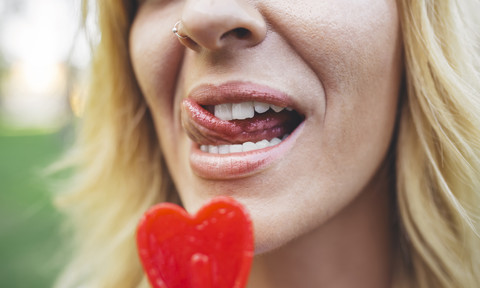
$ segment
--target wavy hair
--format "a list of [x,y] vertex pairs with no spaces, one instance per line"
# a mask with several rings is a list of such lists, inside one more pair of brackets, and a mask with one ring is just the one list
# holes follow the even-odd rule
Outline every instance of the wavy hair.
[[475,8],[466,1],[443,0],[402,0],[398,2],[404,41],[406,87],[406,99],[402,106],[396,161],[397,173],[397,198],[404,248],[405,266],[413,287],[480,287],[480,245],[477,222],[480,209],[480,82],[478,53],[472,31],[468,32],[468,9]]
[[[466,0],[397,0],[403,36],[405,77],[396,147],[396,188],[400,246],[399,269],[404,286],[421,288],[480,287],[480,243],[477,222],[480,210],[480,88],[479,61],[471,28],[474,23],[467,22],[473,4]],[[151,116],[135,79],[129,56],[129,32],[137,7],[136,1],[101,0],[97,2],[98,22],[101,32],[101,39],[95,50],[92,66],[89,93],[75,146],[60,164],[64,168],[73,168],[74,172],[65,189],[57,198],[57,204],[66,215],[73,230],[74,255],[57,282],[57,287],[149,287],[136,254],[135,230],[138,219],[152,204],[164,201],[176,193],[161,154]],[[84,13],[89,2],[83,1]],[[394,287],[403,287],[399,281]]]

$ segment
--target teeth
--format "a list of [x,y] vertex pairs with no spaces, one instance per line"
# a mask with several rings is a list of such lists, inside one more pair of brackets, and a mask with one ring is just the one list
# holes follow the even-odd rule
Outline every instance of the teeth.
[[220,145],[218,146],[219,148],[219,154],[226,154],[230,153],[230,150],[229,145]]
[[208,147],[208,152],[214,154],[218,154],[219,150],[219,147],[218,146],[210,145]]
[[232,104],[232,115],[233,119],[240,119],[240,120],[254,117],[254,109],[253,102],[244,102],[240,103],[236,103]]
[[233,145],[229,145],[230,147],[229,146],[230,153],[236,153],[243,152],[243,145],[241,144],[235,144]]
[[222,120],[231,120],[233,119],[232,114],[232,104],[228,103],[226,104],[220,104],[215,106],[215,110],[214,112],[216,117]]
[[270,105],[265,103],[259,102],[254,102],[254,110],[258,113],[264,113],[269,110],[270,106]]
[[292,111],[293,109],[289,107],[282,107],[271,104],[268,104],[260,102],[244,102],[240,103],[230,103],[215,105],[214,108],[214,115],[219,119],[228,121],[231,120],[241,120],[246,119],[253,118],[256,112],[260,114],[267,112],[270,108],[277,113],[282,111],[285,109],[288,111]]
[[[278,138],[274,138],[270,141],[270,145],[268,146],[274,146],[282,142],[282,140]],[[209,150],[210,152],[210,149]]]
[[270,143],[269,141],[265,139],[265,140],[260,141],[255,143],[258,148],[259,149],[260,149],[264,148],[269,147]]
[[279,112],[281,112],[284,108],[285,107],[280,107],[275,105],[271,105],[272,110],[273,110],[278,113]]
[[247,152],[249,151],[256,150],[257,148],[256,144],[252,142],[246,142],[242,144],[243,152]]
[[287,134],[282,137],[282,139],[278,138],[274,138],[269,141],[265,139],[255,143],[251,142],[246,142],[242,144],[224,145],[214,146],[216,145],[201,145],[200,148],[201,151],[213,154],[221,154],[238,153],[252,151],[270,147],[277,145],[287,138],[289,134]]

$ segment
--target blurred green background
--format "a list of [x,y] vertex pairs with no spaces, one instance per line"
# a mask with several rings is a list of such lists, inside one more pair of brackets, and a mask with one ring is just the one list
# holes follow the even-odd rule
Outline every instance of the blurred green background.
[[62,241],[60,235],[60,216],[52,205],[52,191],[50,191],[48,182],[41,176],[44,168],[57,158],[65,146],[65,132],[18,131],[3,127],[0,131],[0,261],[0,287],[51,287],[55,276],[61,268],[64,260],[62,249]]
[[[65,174],[49,178],[42,176],[45,169],[58,158],[69,146],[72,141],[73,127],[71,123],[81,116],[82,103],[85,87],[86,73],[90,58],[90,47],[87,40],[86,34],[94,38],[96,34],[94,29],[88,32],[80,26],[81,21],[80,0],[0,0],[0,288],[35,288],[51,287],[55,278],[62,267],[68,253],[61,228],[62,218],[53,205],[54,182],[63,178]],[[87,26],[95,27],[95,18],[87,18]]]

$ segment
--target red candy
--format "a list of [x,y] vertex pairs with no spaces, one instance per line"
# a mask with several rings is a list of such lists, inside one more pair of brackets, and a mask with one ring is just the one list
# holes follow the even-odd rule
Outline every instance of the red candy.
[[153,288],[244,288],[247,282],[253,256],[253,238],[252,223],[247,212],[242,205],[231,198],[219,196],[200,209],[196,215],[192,217],[182,208],[170,203],[162,203],[155,206],[145,213],[137,228],[137,246],[142,265]]

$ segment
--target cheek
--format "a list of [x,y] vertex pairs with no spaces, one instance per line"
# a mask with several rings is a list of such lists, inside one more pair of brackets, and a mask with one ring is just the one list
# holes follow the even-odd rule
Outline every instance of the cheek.
[[[336,163],[352,162],[359,159],[363,155],[381,155],[386,150],[390,140],[394,125],[401,74],[401,46],[396,1],[379,1],[375,0],[351,1],[344,0],[301,3],[276,3],[282,7],[277,9],[271,0],[265,3],[272,11],[270,16],[276,24],[275,28],[287,38],[289,42],[316,74],[323,87],[326,106],[325,113],[317,119],[322,125],[322,139],[324,147],[345,159]],[[299,18],[295,15],[305,15]]]
[[185,49],[171,31],[172,27],[180,17],[182,1],[173,2],[165,7],[150,7],[148,3],[143,4],[137,14],[130,33],[130,55],[136,78],[152,116],[160,146],[169,171],[178,190],[191,191],[188,181],[183,181],[185,177],[184,168],[188,163],[188,159],[183,151],[188,151],[189,146],[183,131],[178,117],[182,91],[179,88],[181,70]]
[[267,17],[271,19],[275,30],[282,34],[317,75],[324,87],[326,94],[329,95],[354,89],[357,85],[374,79],[378,76],[382,76],[385,69],[389,69],[398,44],[399,27],[396,3],[392,0],[365,0],[353,1],[347,0],[325,1],[307,1],[300,3],[292,1],[267,0],[262,4],[268,12]]
[[152,116],[160,146],[170,171],[177,171],[179,163],[184,163],[178,158],[180,146],[175,144],[181,136],[180,122],[176,121],[178,114],[178,106],[175,100],[177,79],[184,51],[183,47],[172,33],[171,28],[179,17],[178,7],[164,7],[156,9],[145,2],[138,12],[130,32],[130,55],[135,75],[138,83]]
[[156,123],[164,121],[173,117],[173,113],[174,102],[172,97],[175,93],[175,85],[179,67],[183,53],[183,48],[171,33],[171,29],[167,29],[177,18],[173,12],[177,10],[172,8],[152,9],[146,4],[139,10],[131,29],[130,36],[130,55],[134,71],[141,90],[151,111]]
[[[388,10],[389,6],[382,7],[386,9],[378,9],[381,16],[377,18],[376,14],[365,17],[365,21],[359,18],[353,22],[355,30],[351,26],[351,32],[344,36],[340,42],[334,43],[345,48],[351,46],[349,51],[339,47],[340,55],[344,60],[332,75],[336,76],[329,81],[336,83],[326,92],[327,98],[327,114],[325,118],[325,135],[331,135],[329,144],[344,150],[338,155],[352,155],[352,148],[360,152],[356,155],[365,163],[377,163],[381,160],[389,145],[395,123],[402,67],[401,39],[396,14],[396,9]],[[346,40],[349,35],[350,42]]]

